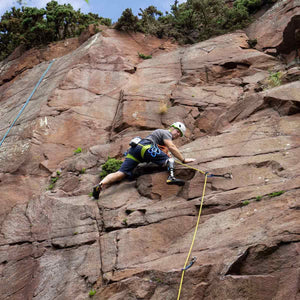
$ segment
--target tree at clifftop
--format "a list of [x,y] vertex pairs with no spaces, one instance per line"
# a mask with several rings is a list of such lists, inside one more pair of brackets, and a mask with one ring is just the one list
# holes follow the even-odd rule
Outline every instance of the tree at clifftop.
[[139,31],[160,37],[172,37],[181,43],[193,43],[204,40],[217,35],[226,33],[246,26],[251,20],[251,15],[264,4],[276,2],[278,0],[235,0],[233,7],[226,5],[225,0],[189,0],[180,4],[175,0],[173,5],[171,6],[171,10],[164,15],[153,6],[150,6],[144,10],[140,9],[138,16],[134,16],[131,9],[126,9],[121,17],[116,24],[115,28],[119,30],[130,30]]
[[141,30],[140,26],[138,22],[138,17],[133,15],[132,9],[128,8],[124,10],[121,16],[115,26],[115,29],[122,31],[139,31]]
[[155,35],[159,37],[172,37],[182,43],[192,43],[209,38],[212,36],[224,33],[234,29],[241,28],[250,21],[248,10],[243,7],[235,7],[231,8],[225,5],[224,0],[189,0],[180,4],[175,0],[171,8],[170,12],[166,12],[166,16],[154,6],[150,6],[144,10],[140,9],[139,18],[133,15],[131,10],[127,9],[124,11],[122,16],[118,21],[115,28],[119,30],[134,30]]
[[238,8],[245,7],[250,14],[253,13],[257,12],[263,5],[268,4],[272,4],[278,1],[276,0],[235,0],[234,2],[234,6]]
[[79,10],[76,12],[70,4],[59,5],[57,1],[52,1],[46,4],[46,8],[39,9],[34,7],[23,7],[20,9],[12,8],[1,17],[0,28],[0,60],[1,60],[8,56],[18,46],[23,45],[26,49],[71,37],[77,36],[90,24],[98,24],[111,25],[111,20],[109,19],[100,17],[96,14],[84,14]]

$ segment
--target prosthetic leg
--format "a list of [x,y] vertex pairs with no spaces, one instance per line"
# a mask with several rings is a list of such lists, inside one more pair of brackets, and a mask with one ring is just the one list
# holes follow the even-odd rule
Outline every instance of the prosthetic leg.
[[169,185],[174,185],[183,186],[185,183],[185,181],[180,179],[176,179],[174,175],[174,165],[175,161],[174,158],[169,158],[167,162],[168,172],[169,170],[170,174],[167,179],[166,183]]

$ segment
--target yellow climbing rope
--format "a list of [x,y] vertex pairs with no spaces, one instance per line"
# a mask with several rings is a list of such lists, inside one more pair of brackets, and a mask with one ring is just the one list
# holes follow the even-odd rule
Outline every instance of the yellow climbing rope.
[[184,166],[199,172],[205,175],[206,174],[208,173],[206,172],[205,172],[199,169],[195,168],[183,163],[178,160],[176,160],[176,163],[180,164]]
[[188,167],[197,171],[200,172],[205,175],[205,177],[202,195],[198,217],[196,226],[195,228],[193,237],[191,245],[183,268],[182,271],[181,279],[179,288],[177,300],[181,299],[180,298],[182,287],[184,276],[184,272],[185,274],[186,267],[189,261],[192,250],[195,240],[199,224],[200,220],[205,193],[206,186],[208,174],[207,172],[204,172],[200,170],[189,166],[182,163],[178,161],[175,162],[177,162]]

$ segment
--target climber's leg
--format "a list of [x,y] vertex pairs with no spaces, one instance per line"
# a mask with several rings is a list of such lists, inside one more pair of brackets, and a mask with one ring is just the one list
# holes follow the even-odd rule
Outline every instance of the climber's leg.
[[166,163],[170,174],[167,179],[166,183],[170,185],[176,185],[183,186],[185,183],[185,181],[180,179],[175,178],[174,173],[174,165],[175,161],[174,158],[169,158]]

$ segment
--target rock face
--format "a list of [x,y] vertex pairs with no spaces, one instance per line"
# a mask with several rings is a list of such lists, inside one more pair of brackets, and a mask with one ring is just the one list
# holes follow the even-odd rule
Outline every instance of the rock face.
[[[0,149],[0,299],[87,299],[90,289],[96,289],[95,299],[176,299],[183,267],[193,238],[204,185],[204,176],[194,168],[215,174],[232,173],[233,179],[208,177],[201,217],[191,256],[197,257],[196,262],[185,272],[180,299],[299,299],[299,255],[300,119],[300,84],[297,76],[291,76],[282,61],[261,51],[249,48],[246,33],[241,31],[218,37],[187,47],[180,47],[169,42],[140,34],[130,34],[104,29],[72,52],[56,60]],[[196,157],[193,169],[178,164],[175,175],[188,181],[184,187],[166,186],[167,172],[149,166],[138,168],[139,177],[132,181],[124,181],[105,190],[98,202],[87,196],[99,179],[100,166],[108,156],[120,158],[134,135],[145,136],[155,128],[165,128],[176,120],[182,120],[188,128],[186,137],[177,143],[185,157]],[[43,62],[1,85],[0,105],[0,137],[4,135],[50,62]],[[263,85],[273,70],[281,70],[283,77],[281,85],[273,88]],[[1,77],[20,65],[13,61],[2,70]],[[148,61],[140,59],[137,52],[153,56]],[[161,103],[168,106],[167,113],[160,114]],[[287,1],[281,1],[281,10],[285,7]],[[81,153],[73,153],[78,148],[82,149]],[[281,28],[281,36],[288,25]]]
[[257,39],[257,48],[266,52],[281,54],[285,61],[289,64],[299,63],[300,35],[300,4],[298,0],[283,0],[278,2],[259,19],[252,24],[246,31],[250,38],[251,39]]

